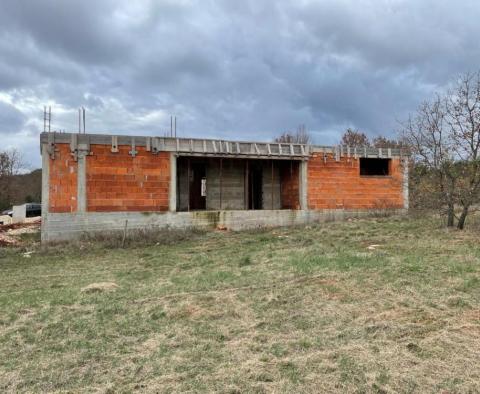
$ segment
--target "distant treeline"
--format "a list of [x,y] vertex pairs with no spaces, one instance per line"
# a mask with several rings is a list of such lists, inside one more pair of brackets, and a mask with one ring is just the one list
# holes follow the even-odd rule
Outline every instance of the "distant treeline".
[[29,173],[23,174],[19,174],[8,176],[8,180],[4,179],[3,185],[0,189],[0,211],[11,208],[12,205],[22,204],[28,202],[41,202],[41,193],[42,171],[41,169],[37,169]]

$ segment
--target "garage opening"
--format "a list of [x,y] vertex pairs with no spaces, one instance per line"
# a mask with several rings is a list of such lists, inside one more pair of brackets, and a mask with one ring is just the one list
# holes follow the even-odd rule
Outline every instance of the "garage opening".
[[390,165],[391,159],[383,158],[360,158],[360,176],[386,176],[390,175]]
[[181,156],[177,158],[177,211],[216,210],[256,210],[299,209],[299,162],[292,160],[281,160],[263,159],[212,157]]

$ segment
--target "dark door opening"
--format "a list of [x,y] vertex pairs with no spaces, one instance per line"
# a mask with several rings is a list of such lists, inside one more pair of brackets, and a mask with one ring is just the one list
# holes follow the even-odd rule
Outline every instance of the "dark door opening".
[[248,178],[248,209],[263,209],[262,192],[262,168],[259,164],[249,165]]
[[189,200],[189,208],[192,210],[206,210],[206,169],[204,163],[198,163],[192,162],[190,168]]

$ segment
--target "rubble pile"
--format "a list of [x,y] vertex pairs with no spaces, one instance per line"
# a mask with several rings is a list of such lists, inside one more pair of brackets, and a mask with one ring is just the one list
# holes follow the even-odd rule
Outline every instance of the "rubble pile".
[[5,246],[12,246],[19,245],[21,242],[19,236],[23,234],[31,233],[35,233],[39,231],[41,221],[41,217],[26,218],[28,220],[24,223],[16,223],[10,224],[0,225],[0,247]]

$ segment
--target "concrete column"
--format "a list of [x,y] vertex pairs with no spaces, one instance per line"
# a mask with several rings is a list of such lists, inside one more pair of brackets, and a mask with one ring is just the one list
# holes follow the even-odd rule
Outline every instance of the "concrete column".
[[308,198],[307,200],[308,194],[307,196],[308,190],[307,177],[308,161],[301,161],[299,167],[299,197],[300,207],[303,211],[308,209]]
[[47,224],[49,208],[49,190],[50,186],[49,182],[50,158],[48,150],[48,144],[41,144],[42,164],[42,183],[41,198],[42,210],[41,233],[41,241],[48,241]]
[[404,209],[408,210],[409,208],[409,162],[408,158],[404,158],[403,161],[403,201]]
[[86,150],[80,149],[80,144],[77,157],[77,212],[86,212],[87,205],[86,186],[86,157],[88,152]]
[[177,204],[177,157],[174,153],[170,153],[170,176],[169,199],[169,211],[176,212]]
[[46,215],[49,209],[49,172],[49,161],[50,159],[48,151],[48,144],[42,144],[41,148],[42,160],[42,188],[41,192],[42,214],[42,222],[46,219]]

